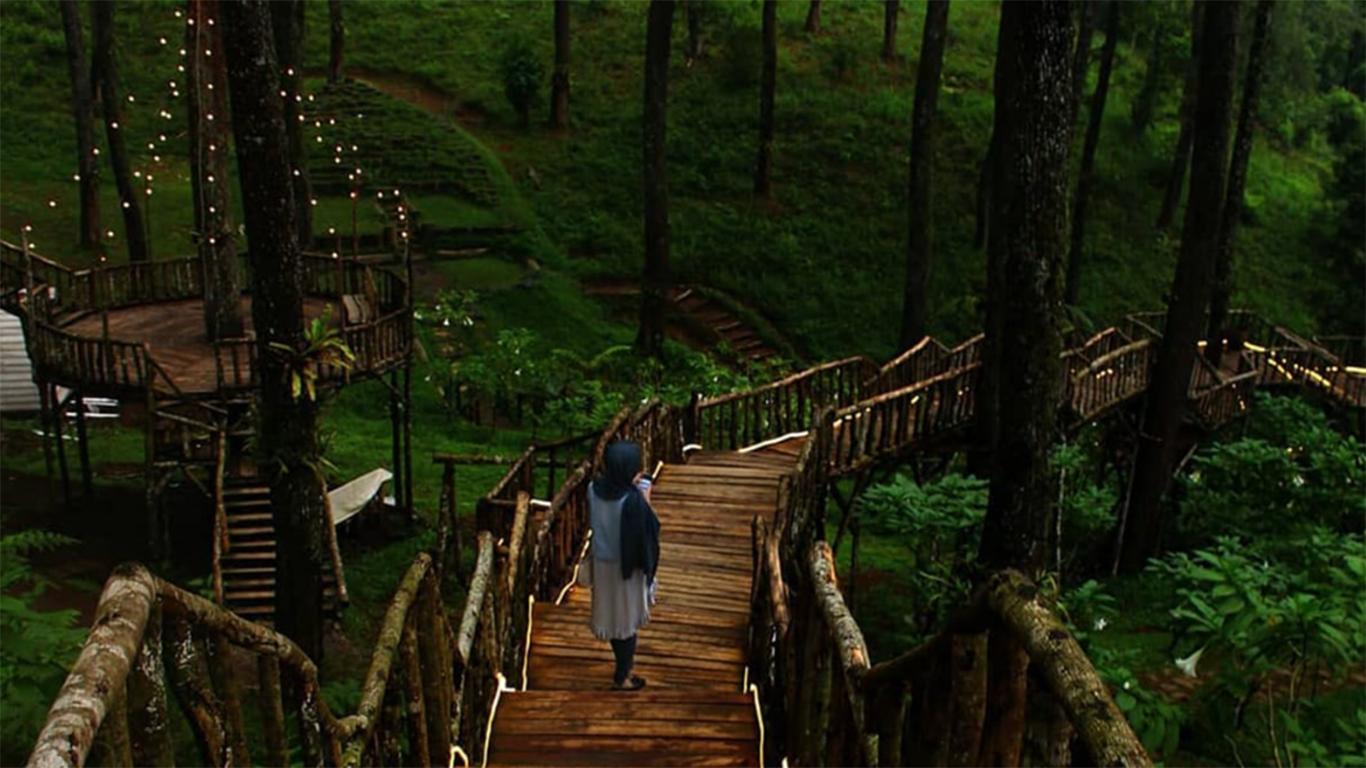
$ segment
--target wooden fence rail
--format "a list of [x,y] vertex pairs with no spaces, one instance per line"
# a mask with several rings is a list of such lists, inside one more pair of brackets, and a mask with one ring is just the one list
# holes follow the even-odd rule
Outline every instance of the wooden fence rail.
[[[506,559],[499,569],[492,537],[483,532],[465,609],[458,627],[452,627],[444,609],[432,556],[419,553],[401,580],[380,629],[355,714],[336,718],[320,690],[315,664],[290,639],[156,577],[137,563],[117,567],[107,582],[88,639],[53,705],[28,762],[42,768],[83,765],[98,742],[104,761],[116,765],[172,764],[168,697],[173,692],[181,701],[205,765],[251,764],[249,754],[263,748],[266,764],[283,764],[292,741],[307,765],[448,765],[455,745],[468,754],[480,752],[498,687],[504,646],[500,633],[516,606],[507,599],[513,581]],[[264,683],[257,700],[266,744],[248,744],[242,729],[241,695],[232,673],[234,657],[244,652],[254,657]],[[285,737],[285,709],[294,713],[298,731],[292,740]],[[280,669],[293,684],[280,686]],[[160,725],[146,723],[149,711]]]
[[695,398],[685,422],[684,437],[686,442],[700,445],[712,450],[735,450],[758,442],[807,429],[816,410],[825,405],[842,406],[857,402],[865,396],[865,386],[876,375],[876,366],[866,358],[858,356],[824,364],[757,388],[705,400]]

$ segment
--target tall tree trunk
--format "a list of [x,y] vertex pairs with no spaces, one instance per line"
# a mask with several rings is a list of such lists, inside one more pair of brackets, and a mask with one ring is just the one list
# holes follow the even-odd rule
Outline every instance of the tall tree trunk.
[[570,9],[568,0],[554,0],[553,4],[554,61],[551,96],[551,125],[558,129],[567,129],[569,125],[571,40],[570,33]]
[[149,257],[148,243],[141,203],[142,190],[135,188],[132,182],[125,134],[126,130],[114,47],[113,28],[115,4],[111,2],[97,2],[92,5],[93,66],[100,94],[111,166],[120,200],[130,261],[146,261]]
[[79,8],[75,0],[60,0],[59,6],[62,18],[72,90],[72,113],[76,131],[77,167],[80,193],[80,246],[84,249],[93,249],[99,246],[101,235],[99,208],[99,163],[94,151],[96,144],[94,124],[94,98],[90,66],[86,55]]
[[668,76],[673,18],[676,2],[672,0],[651,0],[648,11],[644,93],[643,145],[644,151],[645,253],[639,326],[635,347],[639,354],[662,357],[665,326],[665,314],[671,280],[669,260],[669,203],[666,150]]
[[[259,466],[266,469],[277,536],[276,619],[282,632],[293,639],[314,661],[320,661],[323,649],[322,576],[328,564],[325,506],[319,472],[318,409],[313,401],[293,398],[289,378],[305,345],[303,265],[297,244],[285,115],[273,45],[269,8],[266,0],[223,0],[223,43],[227,52],[234,132],[252,275],[253,318],[257,334],[260,381],[256,399]],[[297,353],[280,353],[277,343]]]
[[328,0],[329,22],[329,49],[328,82],[333,84],[341,82],[344,52],[345,32],[343,17],[342,0]]
[[702,20],[703,22],[702,0],[683,0],[686,18],[687,32],[687,38],[685,58],[689,64],[702,56],[703,47]]
[[1107,4],[1105,25],[1106,41],[1102,51],[1097,85],[1093,93],[1089,111],[1088,124],[1078,177],[1071,228],[1071,244],[1068,256],[1065,289],[1065,303],[1074,306],[1078,304],[1081,274],[1081,266],[1084,254],[1085,227],[1094,168],[1094,160],[1100,136],[1117,42],[1119,13],[1118,0],[1110,0]]
[[1269,23],[1273,4],[1272,0],[1258,0],[1252,38],[1248,51],[1248,60],[1243,83],[1243,94],[1228,175],[1227,188],[1217,248],[1207,334],[1207,352],[1216,364],[1220,355],[1231,294],[1235,238],[1243,208],[1248,163],[1252,152],[1260,89],[1264,75]]
[[[1001,315],[999,298],[1002,292],[1002,267],[996,256],[989,248],[986,254],[984,313],[981,364],[975,385],[973,434],[967,462],[970,473],[983,478],[989,477],[995,454],[999,392],[999,366],[988,362],[996,359]],[[1009,114],[1000,108],[1001,102],[998,97],[994,109],[992,130],[978,179],[975,247],[986,247],[990,228],[992,190],[995,180],[995,168],[998,163],[998,141],[1004,130],[1003,122],[1009,119]],[[994,66],[993,89],[999,89],[1003,74],[1003,60],[999,53],[1003,50],[1005,27],[998,25],[997,54]]]
[[771,170],[774,127],[774,105],[776,82],[777,52],[777,27],[776,16],[777,0],[763,0],[762,11],[762,68],[760,89],[759,141],[754,179],[754,192],[759,198],[768,199],[772,196]]
[[804,26],[804,31],[812,34],[819,33],[821,28],[821,0],[810,0]]
[[1192,5],[1191,38],[1191,55],[1186,74],[1179,114],[1180,127],[1158,219],[1156,225],[1158,229],[1166,229],[1171,226],[1180,202],[1185,183],[1186,168],[1189,164],[1193,139],[1194,116],[1198,99],[1199,79],[1199,62],[1201,54],[1201,39],[1203,32],[1202,18],[1205,4],[1199,0],[1193,0]]
[[[995,90],[997,153],[993,176],[988,258],[996,275],[989,283],[995,316],[986,331],[992,340],[984,366],[994,370],[996,434],[987,510],[978,559],[987,570],[1014,566],[1034,576],[1045,568],[1056,501],[1048,457],[1059,427],[1057,413],[1062,385],[1060,280],[1067,243],[1069,157],[1075,120],[1071,105],[1074,28],[1071,4],[1060,0],[1002,4]],[[1018,765],[1024,738],[1028,656],[1011,634],[998,630],[990,633],[988,701],[979,764]]]
[[1145,64],[1145,71],[1142,85],[1132,105],[1130,114],[1132,126],[1137,133],[1143,134],[1151,123],[1157,97],[1163,85],[1165,65],[1163,58],[1165,48],[1163,44],[1164,31],[1162,24],[1153,24],[1150,47]]
[[928,0],[922,39],[912,122],[909,179],[909,223],[906,277],[904,292],[900,344],[902,348],[909,348],[926,334],[928,276],[933,257],[932,174],[935,145],[937,101],[940,88],[949,6],[949,0]]
[[307,166],[302,123],[299,118],[301,105],[296,96],[301,94],[305,8],[303,0],[271,0],[271,21],[281,87],[286,94],[283,101],[291,167],[292,198],[294,207],[297,238],[300,248],[306,249],[312,246],[312,195]]
[[204,275],[204,315],[206,335],[210,339],[238,338],[244,334],[244,322],[240,305],[241,279],[231,215],[232,200],[229,173],[227,90],[229,86],[219,27],[208,22],[219,17],[218,0],[188,0],[186,20],[194,20],[194,24],[187,24],[185,48],[188,53],[186,72],[187,120],[190,174],[195,227],[194,236]]
[[883,39],[881,53],[882,60],[889,63],[894,61],[896,57],[896,40],[899,9],[899,0],[884,0]]
[[[975,248],[985,248],[989,229],[991,186],[993,179],[993,167],[995,163],[999,121],[994,118],[992,130],[979,174],[975,202],[975,228],[973,244]],[[998,27],[997,49],[998,53],[994,66],[993,82],[1001,77],[1001,60],[999,56],[1001,41]]]
[[1190,198],[1186,210],[1181,246],[1161,344],[1148,392],[1134,469],[1130,503],[1121,525],[1120,567],[1127,572],[1137,571],[1157,551],[1163,519],[1160,504],[1171,479],[1177,435],[1184,414],[1190,377],[1203,331],[1225,198],[1225,177],[1228,170],[1229,128],[1237,66],[1238,4],[1209,1],[1204,10],[1199,77],[1199,99],[1195,116]]
[[987,568],[1015,567],[1033,575],[1044,567],[1056,496],[1047,458],[1057,431],[1057,405],[1062,384],[1059,279],[1067,246],[1068,159],[1072,129],[1069,106],[1072,24],[1068,3],[1057,0],[1039,3],[1006,3],[1002,13],[1002,68],[996,86],[1000,158],[996,165],[989,251],[1002,270],[991,299],[1000,309],[1000,322],[987,330],[998,339],[986,364],[997,369],[1001,395],[998,404],[999,435],[979,558]]
[[1079,18],[1079,25],[1076,45],[1074,50],[1072,88],[1071,98],[1073,119],[1074,124],[1084,95],[1089,69],[1094,26],[1094,5],[1089,2],[1076,3],[1076,12]]

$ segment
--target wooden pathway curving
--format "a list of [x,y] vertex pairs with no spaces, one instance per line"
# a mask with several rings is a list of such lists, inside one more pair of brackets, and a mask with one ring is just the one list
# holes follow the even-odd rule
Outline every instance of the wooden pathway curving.
[[630,693],[610,691],[613,659],[609,644],[595,639],[588,627],[591,595],[588,590],[573,588],[559,605],[535,605],[524,691],[503,693],[494,719],[489,751],[490,765],[599,765],[714,766],[759,765],[759,730],[753,698],[743,690],[752,580],[752,519],[757,515],[773,519],[780,478],[794,469],[802,441],[793,440],[753,452],[700,452],[685,464],[666,464],[653,490],[653,503],[662,523],[659,599],[650,624],[640,633],[635,672],[649,680],[646,690]]

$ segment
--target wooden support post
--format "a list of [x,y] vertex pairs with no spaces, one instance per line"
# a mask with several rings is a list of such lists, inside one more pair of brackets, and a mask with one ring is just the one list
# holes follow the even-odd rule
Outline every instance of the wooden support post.
[[207,639],[207,659],[211,678],[222,705],[229,755],[233,765],[252,765],[242,711],[239,687],[235,674],[237,651],[229,642],[220,635],[211,633]]
[[404,502],[402,453],[401,418],[399,411],[399,396],[397,372],[390,373],[389,389],[390,397],[391,440],[393,484],[395,505],[400,509],[406,511]]
[[852,539],[849,582],[847,587],[849,611],[852,616],[856,618],[858,610],[857,589],[859,577],[859,556],[861,533],[861,528],[857,510],[852,511],[851,531]]
[[403,476],[404,506],[409,522],[414,522],[416,518],[414,499],[412,460],[412,408],[411,361],[407,361],[402,370],[403,388],[402,410],[403,420]]
[[150,611],[138,656],[130,670],[128,682],[128,714],[133,764],[141,766],[173,766],[175,762],[171,736],[165,671],[162,655],[162,626],[160,605],[155,603]]
[[[303,765],[309,768],[321,768],[325,763],[322,727],[317,698],[319,692],[316,687],[308,684],[292,672],[289,676],[289,695],[294,699],[293,703],[299,735],[300,752]],[[340,759],[333,759],[331,764],[340,765]]]
[[380,765],[400,766],[405,764],[401,748],[401,737],[403,726],[403,702],[399,685],[390,684],[386,687],[383,699],[379,725],[376,730],[378,753],[376,763]]
[[134,766],[128,717],[126,690],[121,689],[112,695],[109,710],[102,725],[99,729],[91,753],[92,764],[121,768]]
[[422,671],[428,745],[427,753],[437,763],[445,762],[451,747],[452,695],[454,688],[452,673],[451,644],[447,641],[445,616],[441,601],[439,581],[428,576],[419,589],[416,607],[422,629],[417,638]]
[[176,616],[166,623],[166,636],[170,649],[168,670],[176,697],[190,725],[200,749],[200,756],[204,765],[225,766],[233,764],[228,747],[225,718],[220,702],[215,695],[199,644],[193,634],[189,621],[181,616]]
[[88,446],[88,436],[83,398],[78,394],[73,394],[72,401],[76,404],[78,449],[82,481],[82,490],[83,498],[88,500],[93,498],[93,481]]
[[52,400],[56,405],[53,410],[52,429],[52,435],[56,443],[59,468],[63,492],[63,497],[65,504],[69,505],[71,501],[71,488],[62,427],[65,404],[58,394],[56,385],[52,385]]
[[42,432],[42,442],[49,503],[55,501],[54,466],[52,440],[50,424],[52,409],[50,385],[42,379],[36,381],[40,396],[40,428]]
[[288,748],[283,707],[279,661],[272,655],[258,655],[257,660],[259,688],[258,701],[262,726],[266,748],[265,765],[288,765]]
[[399,650],[401,658],[401,673],[404,684],[403,690],[406,701],[406,714],[409,752],[404,765],[430,766],[428,723],[424,693],[423,671],[418,650],[417,633],[414,628],[414,616],[411,610],[404,624]]

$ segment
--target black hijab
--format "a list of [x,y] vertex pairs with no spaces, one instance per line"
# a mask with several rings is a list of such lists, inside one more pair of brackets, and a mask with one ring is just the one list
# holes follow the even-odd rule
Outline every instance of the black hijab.
[[605,449],[603,473],[594,481],[593,492],[604,501],[623,499],[620,524],[620,558],[623,578],[627,579],[637,570],[644,571],[648,581],[653,581],[658,564],[660,524],[655,513],[633,481],[642,466],[642,454],[639,445],[630,441],[615,441]]

